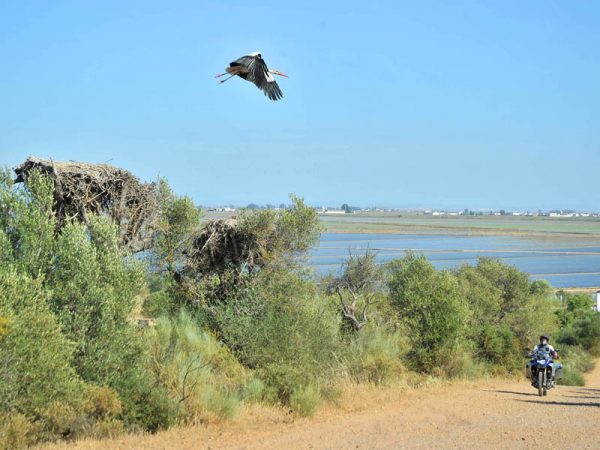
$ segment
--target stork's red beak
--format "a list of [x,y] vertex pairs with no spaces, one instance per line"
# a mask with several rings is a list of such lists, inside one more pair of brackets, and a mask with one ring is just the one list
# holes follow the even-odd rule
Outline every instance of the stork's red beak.
[[289,76],[281,72],[278,72],[278,75],[285,77],[287,77]]

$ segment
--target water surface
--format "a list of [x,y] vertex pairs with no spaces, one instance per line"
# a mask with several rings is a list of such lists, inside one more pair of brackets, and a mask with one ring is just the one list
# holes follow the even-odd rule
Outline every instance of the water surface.
[[322,233],[319,244],[310,251],[310,264],[314,266],[319,273],[337,272],[349,254],[361,254],[368,250],[375,252],[377,261],[383,263],[403,256],[409,249],[427,256],[434,266],[439,269],[449,269],[458,267],[464,264],[476,264],[478,257],[489,257],[498,258],[530,274],[533,279],[545,279],[556,287],[593,287],[600,286],[600,242],[590,240],[516,237],[508,236],[482,236],[423,234],[381,234],[359,233]]

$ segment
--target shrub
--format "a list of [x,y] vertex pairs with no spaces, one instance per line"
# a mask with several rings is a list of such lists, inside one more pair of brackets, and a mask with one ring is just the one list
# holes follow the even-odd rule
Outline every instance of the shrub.
[[471,343],[477,358],[485,363],[494,372],[512,372],[520,370],[523,355],[541,333],[553,333],[557,326],[554,314],[556,304],[551,299],[550,290],[547,283],[538,281],[530,282],[527,275],[516,268],[505,264],[499,260],[480,258],[476,266],[465,265],[456,271],[461,294],[467,305],[470,312],[468,317],[467,338]]
[[263,272],[255,284],[241,291],[240,295],[215,308],[214,313],[222,337],[242,363],[254,370],[270,389],[274,389],[281,401],[288,402],[293,391],[312,383],[318,385],[335,371],[336,355],[341,349],[339,334],[340,319],[334,306],[321,300],[313,284],[285,271]]
[[488,323],[481,326],[479,334],[477,337],[477,345],[476,352],[479,357],[485,361],[492,363],[491,369],[495,373],[501,373],[520,371],[523,353],[520,351],[521,347],[519,340],[508,326],[504,325],[493,325]]
[[36,426],[23,414],[14,412],[10,414],[4,413],[0,415],[0,450],[18,450],[26,448],[36,442],[35,436]]
[[70,437],[77,434],[82,431],[80,428],[83,424],[78,423],[78,415],[76,410],[72,406],[58,401],[54,401],[38,412],[41,421],[44,425],[44,440],[54,440],[60,437]]
[[190,422],[205,421],[213,417],[226,418],[234,416],[239,404],[238,391],[242,386],[246,373],[225,346],[216,340],[213,335],[199,327],[188,313],[182,310],[177,318],[171,319],[165,317],[158,319],[156,327],[148,330],[146,334],[146,341],[150,349],[150,369],[153,374],[157,384],[165,388],[169,396],[177,405],[178,417],[182,420]]
[[83,410],[87,415],[96,419],[107,419],[119,415],[122,411],[122,404],[116,392],[111,388],[99,386],[89,386],[86,391],[83,406]]
[[487,372],[486,367],[476,361],[473,355],[473,351],[463,343],[458,348],[454,349],[453,353],[443,360],[441,364],[433,370],[433,374],[445,378],[454,378],[471,379],[481,376]]
[[411,341],[411,350],[408,356],[415,369],[422,371],[431,371],[453,355],[454,350],[458,347],[465,333],[464,325],[468,316],[468,312],[461,299],[456,278],[448,272],[437,272],[423,255],[417,256],[409,252],[404,258],[395,260],[390,263],[388,285],[392,305],[397,309],[402,321],[407,327]]
[[560,361],[563,365],[563,379],[557,380],[558,384],[567,385],[582,386],[586,383],[582,375],[594,368],[594,361],[590,354],[580,347],[565,345],[560,348],[561,359]]
[[71,366],[73,358],[73,346],[62,334],[58,323],[45,302],[45,294],[39,281],[32,280],[26,275],[20,275],[13,269],[5,267],[0,269],[0,314],[9,318],[11,324],[9,334],[5,336],[0,347],[0,374],[2,378],[0,385],[0,411],[16,411],[33,416],[38,409],[43,409],[48,403],[59,399],[69,404],[77,404],[83,384]]
[[53,212],[53,183],[32,171],[25,186],[14,187],[6,170],[0,173],[0,316],[10,319],[9,333],[3,337],[0,349],[0,374],[8,383],[0,383],[0,411],[15,408],[27,415],[33,415],[58,401],[74,410],[81,416],[80,405],[86,382],[114,388],[120,394],[123,407],[121,416],[128,425],[141,425],[154,428],[167,425],[168,409],[160,390],[154,390],[144,366],[147,353],[136,328],[130,320],[145,289],[144,266],[124,256],[119,247],[119,238],[116,226],[107,220],[92,216],[87,217],[87,225],[68,223],[58,233]]
[[321,395],[320,390],[315,384],[307,384],[309,385],[296,387],[291,394],[289,402],[293,411],[304,417],[312,416],[321,400]]
[[162,213],[156,230],[154,234],[151,258],[155,269],[159,272],[166,272],[171,279],[183,263],[183,253],[187,246],[186,244],[192,234],[200,228],[201,213],[190,198],[175,196],[165,179],[160,180],[159,189],[162,206]]
[[347,360],[349,364],[350,375],[358,382],[367,382],[379,384],[389,384],[398,380],[400,376],[405,370],[401,360],[410,349],[408,340],[403,332],[398,331],[390,332],[382,328],[368,327],[354,337],[350,338]]
[[562,327],[557,338],[557,343],[573,346],[580,346],[595,356],[600,356],[600,312],[592,310],[592,300],[588,295],[580,294],[570,294],[561,292],[566,308],[557,311],[557,316],[561,323]]
[[0,343],[4,337],[9,334],[10,328],[10,320],[6,317],[0,317]]
[[572,386],[585,386],[585,381],[583,376],[580,372],[575,369],[571,369],[569,370],[564,371],[563,379],[557,380],[557,384],[561,385]]
[[124,426],[122,421],[115,419],[105,419],[95,424],[91,435],[96,438],[100,439],[111,438],[115,438],[124,433]]
[[264,401],[267,393],[265,383],[257,377],[253,377],[248,380],[243,389],[243,396],[244,400],[251,402],[259,402]]

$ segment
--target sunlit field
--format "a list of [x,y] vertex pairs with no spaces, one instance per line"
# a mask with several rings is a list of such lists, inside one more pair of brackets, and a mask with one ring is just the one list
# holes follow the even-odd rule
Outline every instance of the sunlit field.
[[421,214],[396,212],[388,213],[361,213],[331,216],[321,215],[321,220],[327,232],[367,232],[388,233],[416,232],[420,230],[431,232],[452,232],[480,234],[537,234],[556,233],[576,235],[583,237],[587,236],[596,238],[600,236],[600,218],[592,217],[559,218],[549,217],[505,216],[433,216]]

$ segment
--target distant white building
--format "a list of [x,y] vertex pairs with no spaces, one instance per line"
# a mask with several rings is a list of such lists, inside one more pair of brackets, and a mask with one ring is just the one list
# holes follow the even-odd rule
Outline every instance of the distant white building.
[[594,310],[599,311],[600,311],[600,290],[599,290],[593,295],[594,301],[594,307],[593,305]]
[[323,214],[345,214],[347,213],[343,210],[339,209],[325,209],[325,208],[320,212]]

